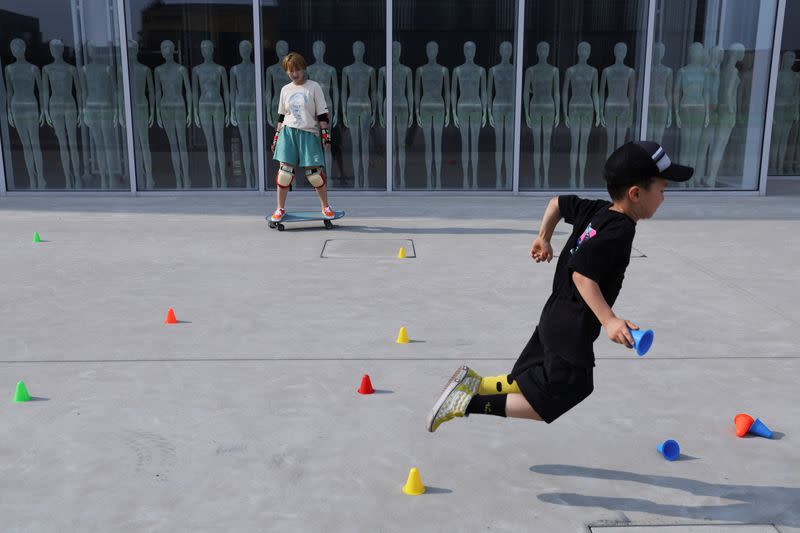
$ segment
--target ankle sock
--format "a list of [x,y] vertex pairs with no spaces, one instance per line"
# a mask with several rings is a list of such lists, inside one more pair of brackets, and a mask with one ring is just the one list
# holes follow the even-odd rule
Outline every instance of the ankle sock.
[[510,375],[505,374],[503,375],[483,377],[478,390],[478,395],[491,395],[515,393],[519,393],[521,392],[517,384]]

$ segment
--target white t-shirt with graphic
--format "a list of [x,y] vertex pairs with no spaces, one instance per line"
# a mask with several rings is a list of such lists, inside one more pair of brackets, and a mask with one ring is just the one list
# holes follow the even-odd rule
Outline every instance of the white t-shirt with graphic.
[[320,132],[317,116],[328,112],[326,101],[320,85],[312,80],[307,80],[301,85],[290,83],[282,87],[279,100],[278,113],[285,115],[283,125],[313,133],[318,136]]

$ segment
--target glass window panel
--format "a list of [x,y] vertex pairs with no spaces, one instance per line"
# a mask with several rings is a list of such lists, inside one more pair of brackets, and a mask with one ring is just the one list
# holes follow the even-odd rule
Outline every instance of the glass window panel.
[[393,119],[395,148],[394,188],[435,190],[444,189],[474,190],[479,189],[511,190],[512,185],[516,70],[513,45],[517,2],[510,0],[491,1],[481,0],[438,0],[422,3],[411,0],[395,0],[393,4],[394,13]]
[[800,32],[795,31],[800,25],[800,0],[787,0],[786,5],[781,46],[779,70],[776,91],[770,150],[769,175],[800,175]]
[[662,143],[669,154],[680,163],[694,167],[696,172],[691,180],[677,186],[695,189],[757,189],[760,172],[773,34],[778,1],[740,0],[658,0],[656,7],[655,36],[651,82],[649,91],[648,136]]
[[115,0],[99,0],[34,2],[27,0],[0,0],[0,66],[4,80],[0,96],[3,107],[0,117],[0,128],[8,190],[128,190],[130,185],[127,163],[125,134],[119,123],[119,82],[120,57],[116,5]]
[[252,3],[247,0],[229,0],[223,3],[198,0],[125,0],[128,28],[129,72],[131,92],[134,141],[139,189],[254,189],[258,184],[256,141],[255,72],[253,61],[253,28]]
[[643,83],[647,12],[647,0],[569,0],[560,2],[530,1],[526,3],[524,42],[523,108],[520,147],[520,191],[556,188],[605,188],[602,171],[605,160],[616,147],[639,137]]
[[[320,84],[328,108],[333,145],[324,154],[328,189],[386,190],[385,136],[378,124],[378,99],[377,80],[379,71],[385,63],[385,1],[363,0],[343,2],[321,2],[310,0],[288,2],[262,1],[262,32],[265,58],[266,138],[271,145],[277,120],[280,89],[290,81],[281,66],[282,59],[289,51],[300,53],[308,64],[306,76]],[[267,146],[267,187],[275,188],[278,163]],[[293,188],[312,189],[302,170],[297,170]]]

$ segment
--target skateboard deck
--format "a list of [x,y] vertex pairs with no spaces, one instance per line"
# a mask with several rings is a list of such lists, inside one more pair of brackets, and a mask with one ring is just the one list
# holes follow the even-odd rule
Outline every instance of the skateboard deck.
[[326,229],[332,229],[334,226],[331,220],[336,220],[345,216],[345,211],[334,211],[334,219],[324,219],[319,211],[297,211],[295,212],[287,212],[280,222],[274,222],[270,220],[271,214],[265,217],[268,222],[269,228],[284,231],[284,224],[288,223],[299,222],[322,221]]

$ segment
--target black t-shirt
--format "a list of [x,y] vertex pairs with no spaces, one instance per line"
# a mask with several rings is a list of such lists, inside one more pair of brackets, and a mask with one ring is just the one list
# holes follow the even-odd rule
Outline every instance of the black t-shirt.
[[565,221],[573,225],[573,231],[559,257],[553,281],[553,292],[543,308],[538,327],[544,348],[576,365],[586,367],[594,366],[593,343],[599,335],[601,326],[593,312],[583,300],[572,280],[572,273],[577,272],[597,282],[609,306],[613,306],[620,291],[630,256],[635,230],[635,222],[626,215],[608,208],[613,204],[604,200],[586,200],[573,195],[559,196],[559,211]]

